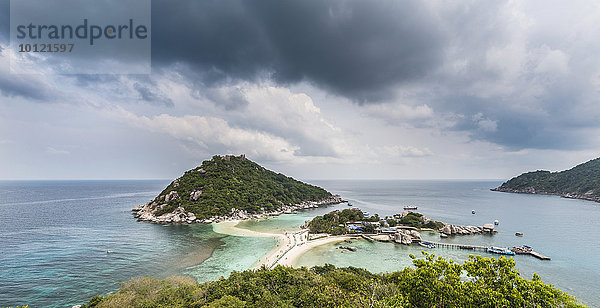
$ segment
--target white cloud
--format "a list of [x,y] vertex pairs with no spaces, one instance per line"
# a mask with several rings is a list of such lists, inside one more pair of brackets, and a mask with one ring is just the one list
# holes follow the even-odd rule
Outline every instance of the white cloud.
[[548,74],[557,74],[562,75],[568,73],[569,69],[569,57],[563,51],[550,48],[544,44],[536,53],[539,60],[535,69],[535,73]]
[[70,155],[71,153],[69,151],[60,149],[57,149],[53,147],[48,146],[45,150],[45,153],[52,155]]
[[392,125],[412,125],[417,124],[422,125],[424,122],[432,119],[434,115],[433,109],[426,104],[424,104],[413,106],[400,103],[392,103],[388,104],[384,104],[368,105],[363,108],[366,115],[383,119],[383,120]]
[[165,114],[150,117],[144,116],[138,116],[119,107],[115,115],[130,124],[150,131],[167,134],[179,140],[192,143],[213,153],[245,153],[258,159],[270,160],[287,161],[294,159],[294,152],[299,148],[284,139],[265,132],[247,130],[230,126],[226,120],[213,117],[196,116],[192,115],[176,116]]
[[377,149],[383,156],[391,159],[402,158],[411,158],[432,156],[433,152],[427,148],[421,148],[421,149],[411,146],[406,146],[395,145],[391,146],[384,146]]

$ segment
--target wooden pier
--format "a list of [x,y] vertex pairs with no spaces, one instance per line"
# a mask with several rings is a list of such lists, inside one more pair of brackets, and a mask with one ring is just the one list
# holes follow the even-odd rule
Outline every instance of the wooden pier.
[[447,243],[431,242],[433,244],[437,247],[452,249],[474,250],[485,251],[487,252],[487,246],[470,245],[460,244]]
[[[482,251],[487,252],[488,247],[486,246],[471,245],[459,244],[448,243],[430,242],[431,243],[435,245],[435,247],[445,248],[452,249],[473,250],[478,251]],[[541,260],[551,260],[551,258],[534,251],[533,251],[526,253],[521,253],[524,254],[528,254],[537,258]]]
[[551,258],[536,252],[535,251],[531,251],[529,254],[539,259],[544,260],[551,260]]

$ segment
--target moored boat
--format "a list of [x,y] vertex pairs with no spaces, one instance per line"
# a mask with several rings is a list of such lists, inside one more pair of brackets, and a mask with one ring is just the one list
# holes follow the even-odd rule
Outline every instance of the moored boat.
[[526,245],[522,245],[524,246],[512,247],[511,249],[514,253],[519,254],[530,254],[532,251],[532,247]]
[[505,255],[515,255],[515,253],[511,250],[507,248],[504,248],[492,246],[492,247],[487,248],[487,252],[490,253],[500,254]]
[[404,210],[416,210],[419,208],[416,206],[406,206],[405,205]]
[[419,245],[426,248],[435,248],[435,244],[434,244],[430,242],[419,242]]

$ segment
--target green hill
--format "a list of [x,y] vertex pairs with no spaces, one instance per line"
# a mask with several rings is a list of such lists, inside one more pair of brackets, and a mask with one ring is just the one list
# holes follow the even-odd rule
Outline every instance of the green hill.
[[582,199],[600,202],[600,157],[577,166],[571,169],[559,172],[539,171],[525,173],[504,183],[499,187],[491,190],[497,191],[519,193],[546,194],[559,195],[564,197]]
[[182,214],[185,221],[190,220],[206,219],[218,216],[230,216],[234,208],[243,214],[268,213],[309,201],[331,200],[336,199],[330,193],[321,188],[298,181],[290,177],[266,169],[258,164],[246,159],[244,155],[238,156],[227,155],[225,156],[214,156],[211,160],[205,161],[200,166],[185,172],[183,176],[175,180],[150,202],[134,209],[141,220],[149,220],[167,214],[174,214],[167,218],[172,221],[154,221],[158,222],[180,222],[178,216]]

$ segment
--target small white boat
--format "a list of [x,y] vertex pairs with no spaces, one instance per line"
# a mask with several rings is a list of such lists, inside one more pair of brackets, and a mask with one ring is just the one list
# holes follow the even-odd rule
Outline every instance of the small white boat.
[[509,248],[505,248],[497,247],[491,246],[493,247],[489,247],[487,250],[488,253],[492,253],[506,255],[515,255],[515,253],[511,250]]
[[435,248],[435,245],[433,243],[429,242],[419,242],[419,245],[426,248]]
[[496,219],[494,222],[494,225],[498,225],[499,223],[498,219],[497,221]]

